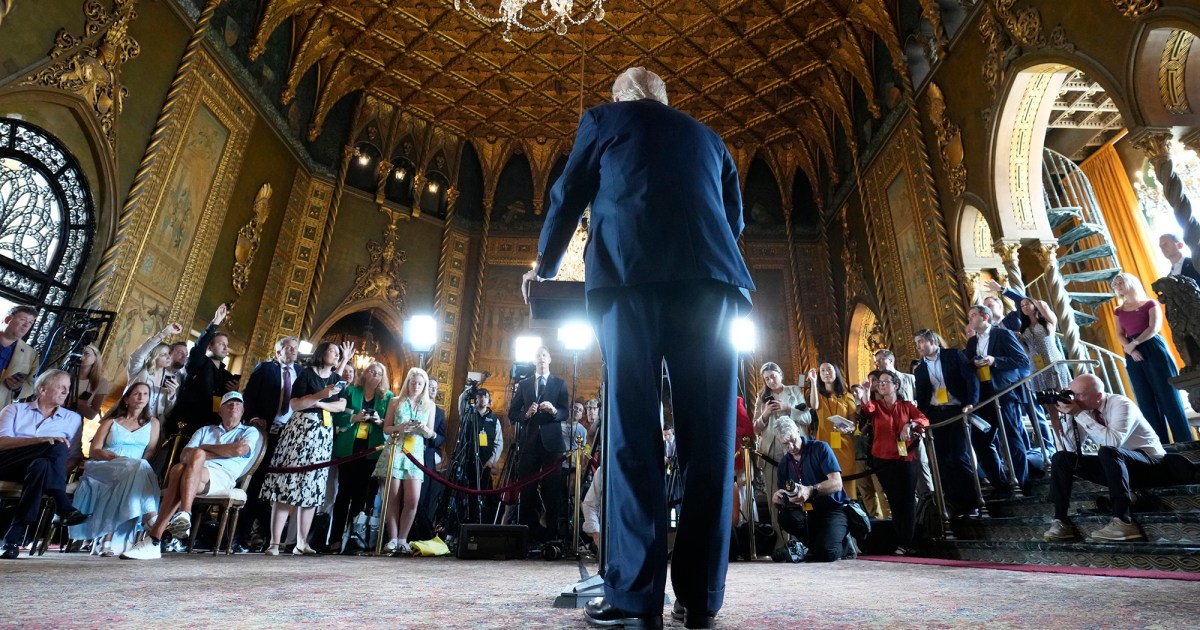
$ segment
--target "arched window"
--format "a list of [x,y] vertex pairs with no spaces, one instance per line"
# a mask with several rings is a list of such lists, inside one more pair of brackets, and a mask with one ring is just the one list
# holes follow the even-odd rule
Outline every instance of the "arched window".
[[20,303],[56,307],[68,304],[76,288],[90,249],[93,231],[93,204],[89,188],[77,161],[58,140],[41,128],[23,121],[9,118],[0,118],[0,307],[5,313],[9,304]]

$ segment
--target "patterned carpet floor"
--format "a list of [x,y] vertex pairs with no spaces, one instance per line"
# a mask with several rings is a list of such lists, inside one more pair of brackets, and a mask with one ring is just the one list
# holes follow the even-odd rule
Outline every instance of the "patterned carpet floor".
[[[552,608],[553,597],[579,578],[574,562],[518,561],[494,562],[433,558],[288,557],[183,555],[170,554],[160,561],[137,562],[52,552],[43,557],[0,562],[0,589],[6,604],[0,627],[40,628],[160,626],[256,628],[296,625],[323,627],[456,628],[586,628],[579,610]],[[717,620],[722,628],[923,628],[978,627],[999,628],[1192,627],[1200,607],[1194,582],[1021,572],[857,560],[825,565],[783,565],[766,561],[731,565],[725,606]],[[667,608],[667,627],[683,627],[671,619]]]

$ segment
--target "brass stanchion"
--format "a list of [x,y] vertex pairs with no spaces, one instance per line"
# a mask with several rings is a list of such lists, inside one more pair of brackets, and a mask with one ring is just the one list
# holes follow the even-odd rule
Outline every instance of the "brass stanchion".
[[751,449],[751,437],[742,437],[742,453],[744,461],[744,470],[746,477],[745,497],[749,526],[750,556],[752,561],[758,558],[756,547],[755,535],[756,531],[755,512]]
[[583,556],[579,550],[581,506],[582,468],[583,438],[578,436],[574,436],[574,440],[576,447],[572,456],[575,469],[574,497],[575,497],[573,521],[573,535],[571,544],[576,550],[576,558],[579,559]]
[[177,432],[173,438],[171,452],[168,458],[163,475],[163,481],[162,485],[165,489],[168,485],[170,480],[169,475],[172,468],[178,455],[186,423],[181,421],[177,425]]
[[386,522],[388,515],[390,487],[392,476],[392,472],[398,440],[399,432],[391,434],[388,440],[389,451],[386,478],[383,480],[382,487],[383,493],[381,499],[381,508],[378,523],[377,539],[375,549],[375,556],[382,555],[383,540],[386,530]]

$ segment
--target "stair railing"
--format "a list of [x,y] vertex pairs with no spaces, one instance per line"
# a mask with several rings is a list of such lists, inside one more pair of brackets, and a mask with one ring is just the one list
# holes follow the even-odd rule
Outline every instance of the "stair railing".
[[[1003,414],[1000,401],[1005,395],[1018,390],[1022,391],[1031,416],[1036,418],[1031,381],[1047,371],[1063,366],[1070,368],[1094,367],[1098,362],[1089,360],[1060,360],[1055,361],[1019,380],[1010,386],[977,403],[964,412],[930,426],[924,433],[925,446],[932,465],[937,460],[936,447],[932,429],[960,424],[964,433],[965,442],[972,464],[972,475],[977,507],[986,513],[986,503],[977,471],[979,467],[978,456],[974,451],[971,431],[974,422],[984,422],[975,412],[990,405],[994,407],[996,420],[1002,424],[996,428],[1000,436],[1001,454],[1010,485],[1015,486],[1018,492],[1022,491],[1018,485],[1007,434],[1003,426]],[[949,514],[946,507],[946,501],[939,474],[934,473],[933,478],[935,503],[940,515],[942,539],[950,531]],[[1049,472],[1050,460],[1039,424],[1033,421],[1035,439],[1043,453],[1047,473]]]

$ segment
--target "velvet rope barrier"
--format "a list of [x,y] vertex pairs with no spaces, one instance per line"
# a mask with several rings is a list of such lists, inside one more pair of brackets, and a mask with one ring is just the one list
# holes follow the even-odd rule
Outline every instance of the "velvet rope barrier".
[[268,468],[267,472],[272,473],[301,473],[341,464],[357,460],[368,456],[383,450],[387,444],[383,444],[368,450],[363,451],[345,457],[337,458],[322,462],[293,467],[272,467]]
[[543,479],[560,467],[562,463],[567,459],[567,455],[562,455],[530,477],[526,479],[502,487],[485,490],[478,490],[458,485],[444,478],[418,461],[410,452],[405,451],[402,453],[421,470],[435,481],[453,490],[476,496],[508,493],[518,491]]

